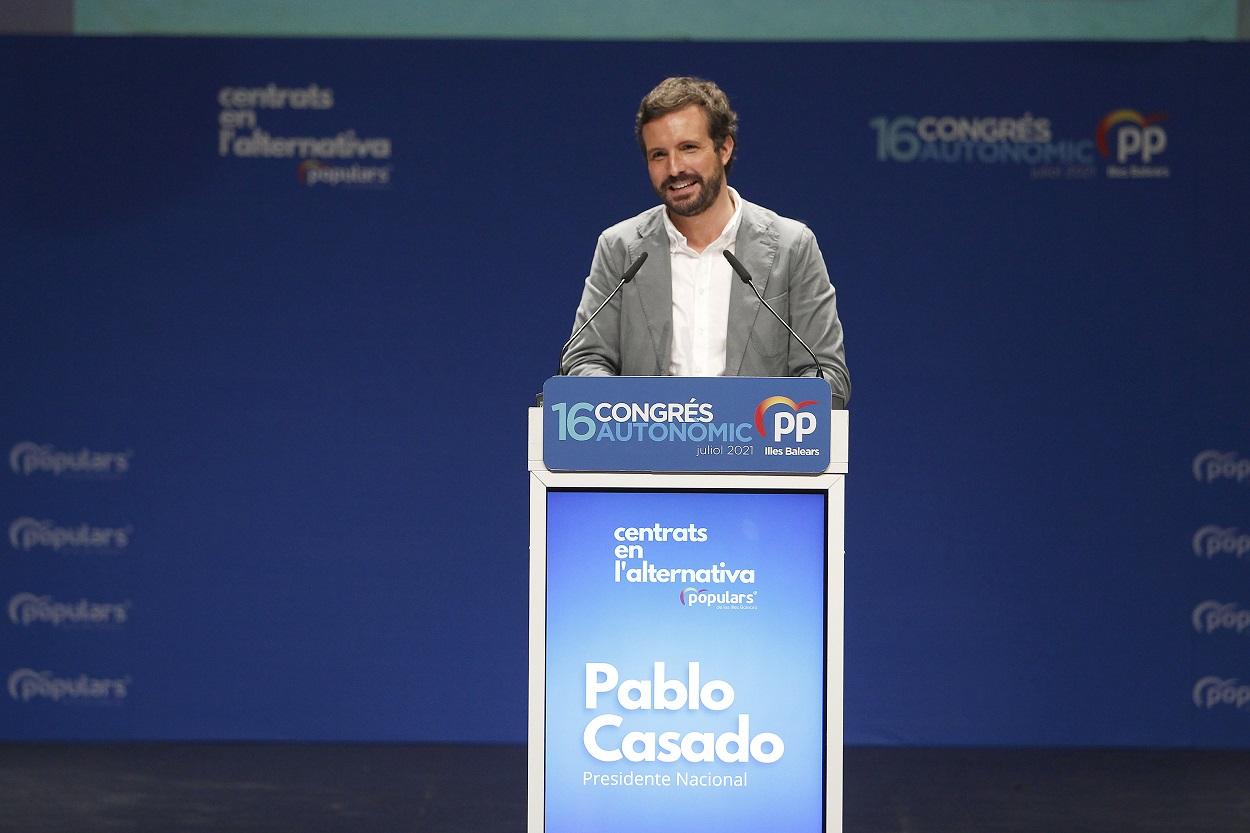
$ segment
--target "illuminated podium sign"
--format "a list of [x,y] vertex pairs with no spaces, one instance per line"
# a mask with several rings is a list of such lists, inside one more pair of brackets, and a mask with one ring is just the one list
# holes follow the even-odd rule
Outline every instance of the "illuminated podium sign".
[[[529,833],[638,833],[712,829],[721,833],[821,833],[841,830],[842,648],[842,527],[846,413],[828,411],[828,387],[818,379],[552,379],[544,389],[545,403],[530,414],[531,529]],[[686,426],[729,424],[730,446],[749,431],[755,435],[742,446],[820,449],[819,455],[778,455],[792,467],[787,473],[756,469],[752,455],[697,455],[699,439],[648,439],[604,440],[607,450],[582,451],[593,435],[621,424],[673,426],[679,415]],[[616,470],[553,471],[581,455],[614,461]],[[816,428],[795,434],[817,398]],[[695,465],[721,465],[716,473],[690,473]],[[740,387],[741,397],[717,389]],[[811,458],[825,460],[814,472]]]
[[823,380],[808,378],[670,377],[554,377],[544,385],[544,462],[552,471],[824,472],[829,464],[831,390]]
[[559,833],[707,830],[755,833],[766,830],[821,831],[823,807],[824,585],[824,494],[572,491],[549,494],[547,563],[546,832]]

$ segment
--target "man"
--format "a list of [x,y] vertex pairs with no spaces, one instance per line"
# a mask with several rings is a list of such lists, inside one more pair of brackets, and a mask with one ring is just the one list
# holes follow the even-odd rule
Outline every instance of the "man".
[[814,236],[806,226],[744,200],[725,183],[736,153],[737,119],[724,93],[712,82],[687,76],[665,79],[643,99],[636,117],[636,132],[653,187],[664,203],[610,228],[601,234],[574,324],[575,332],[609,295],[628,267],[645,252],[649,257],[639,272],[568,348],[561,370],[571,375],[667,375],[820,376],[810,356],[733,273],[723,253],[726,249],[738,257],[767,301],[809,345],[825,369],[835,408],[844,408],[851,392],[834,292]]

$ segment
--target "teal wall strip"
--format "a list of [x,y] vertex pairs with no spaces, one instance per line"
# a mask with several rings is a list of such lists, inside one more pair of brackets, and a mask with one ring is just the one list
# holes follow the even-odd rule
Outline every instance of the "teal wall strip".
[[535,2],[488,0],[458,4],[413,3],[409,0],[364,0],[350,5],[337,0],[307,0],[295,4],[252,0],[78,0],[75,9],[74,32],[89,35],[171,35],[399,37],[606,40],[1020,40],[1235,40],[1238,34],[1239,0],[873,0],[794,0],[778,5],[742,0],[674,6],[667,0],[542,0]]

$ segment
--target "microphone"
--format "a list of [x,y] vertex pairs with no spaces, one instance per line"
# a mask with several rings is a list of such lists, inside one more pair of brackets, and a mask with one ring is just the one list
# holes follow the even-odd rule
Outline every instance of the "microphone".
[[632,281],[648,257],[648,251],[643,251],[639,256],[627,269],[614,289],[564,344],[560,352],[557,376],[565,375],[563,371],[563,359],[568,348],[621,289],[626,284]]
[[821,378],[828,383],[825,369],[810,347],[778,313],[767,303],[754,285],[750,274],[733,253],[726,249],[722,253],[739,278],[750,287],[757,298],[769,311],[802,346],[811,357]]

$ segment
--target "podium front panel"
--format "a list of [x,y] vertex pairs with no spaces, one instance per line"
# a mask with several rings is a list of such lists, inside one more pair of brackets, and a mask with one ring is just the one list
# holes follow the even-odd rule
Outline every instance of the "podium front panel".
[[820,831],[824,806],[826,492],[816,491],[707,491],[573,489],[548,491],[546,572],[545,829],[548,833],[635,833],[641,830],[711,829],[731,833],[763,830]]

